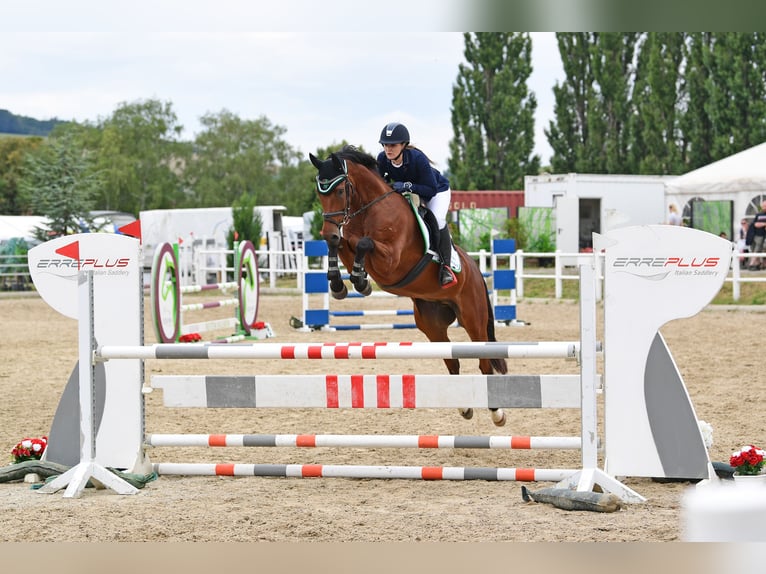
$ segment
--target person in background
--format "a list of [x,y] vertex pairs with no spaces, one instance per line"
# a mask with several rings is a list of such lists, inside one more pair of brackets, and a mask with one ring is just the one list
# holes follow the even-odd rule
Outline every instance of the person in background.
[[[748,237],[748,233],[749,225],[748,220],[743,218],[741,221],[739,230],[738,231],[735,242],[737,251],[742,254],[746,254],[749,250]],[[744,260],[745,262],[745,257],[740,255],[740,266]]]
[[381,132],[379,142],[383,147],[377,158],[379,172],[386,181],[391,182],[394,190],[400,193],[411,192],[419,197],[422,205],[429,209],[435,217],[439,230],[437,250],[441,265],[439,279],[442,288],[449,288],[457,283],[457,279],[450,266],[451,248],[451,239],[446,219],[451,197],[449,182],[438,170],[434,168],[426,155],[416,147],[410,145],[410,135],[408,129],[401,123],[393,122],[385,125]]
[[[764,241],[766,238],[766,199],[761,200],[761,209],[754,217],[752,222],[753,232],[753,240],[751,248],[752,253],[764,253]],[[749,269],[756,270],[766,268],[766,261],[761,257],[751,258]]]
[[679,226],[682,224],[682,219],[678,211],[678,209],[675,203],[671,203],[669,206],[669,210],[667,223],[670,225],[674,225]]

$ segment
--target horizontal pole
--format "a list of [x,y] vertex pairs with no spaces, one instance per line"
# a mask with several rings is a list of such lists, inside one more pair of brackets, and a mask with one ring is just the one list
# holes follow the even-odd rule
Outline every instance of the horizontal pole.
[[164,343],[142,346],[105,345],[96,350],[96,357],[103,360],[116,359],[404,359],[536,358],[555,358],[576,359],[579,354],[580,342],[435,342],[402,342],[398,343],[333,343],[315,344],[307,343],[289,344],[261,343],[249,345],[211,345],[207,343],[176,344]]
[[406,479],[433,480],[476,480],[499,481],[535,481],[558,482],[566,479],[579,471],[571,469],[490,468],[480,467],[439,467],[393,466],[328,465],[268,464],[217,464],[195,463],[153,463],[153,471],[160,475],[231,476],[260,476],[306,478],[330,477],[339,478]]
[[262,434],[151,434],[146,437],[146,445],[154,447],[259,447],[342,448],[404,448],[435,449],[503,449],[518,450],[541,449],[578,449],[582,446],[580,437],[487,436],[388,435],[280,434],[276,435]]
[[240,288],[238,282],[227,282],[225,283],[217,283],[202,285],[189,285],[180,287],[180,291],[182,294],[187,293],[196,293],[208,291],[213,291],[217,290],[224,291]]
[[202,303],[198,303],[186,304],[181,305],[181,311],[194,311],[214,308],[218,308],[228,306],[234,306],[238,305],[239,301],[238,299],[225,299],[227,300],[211,301]]

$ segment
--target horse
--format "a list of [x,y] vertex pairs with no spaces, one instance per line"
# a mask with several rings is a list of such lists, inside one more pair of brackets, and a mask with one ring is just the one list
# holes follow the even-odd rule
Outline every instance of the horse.
[[[439,279],[439,266],[428,249],[410,202],[405,196],[394,191],[378,172],[375,158],[351,146],[345,146],[324,161],[309,153],[310,161],[317,168],[316,187],[324,218],[321,234],[328,246],[328,280],[332,296],[337,299],[346,298],[348,291],[339,271],[338,257],[350,272],[350,281],[359,294],[368,295],[372,292],[369,276],[383,290],[393,294],[411,298],[416,327],[432,342],[449,342],[448,329],[456,320],[474,342],[496,342],[494,315],[485,281],[476,261],[458,246],[454,245],[460,264],[456,285],[442,289]],[[507,373],[507,360],[480,358],[479,367],[482,374]],[[491,420],[499,427],[505,424],[506,416],[501,408],[490,409]],[[450,358],[443,360],[450,374],[458,374],[460,369],[459,359]],[[472,418],[474,409],[466,408],[459,411],[466,420]]]

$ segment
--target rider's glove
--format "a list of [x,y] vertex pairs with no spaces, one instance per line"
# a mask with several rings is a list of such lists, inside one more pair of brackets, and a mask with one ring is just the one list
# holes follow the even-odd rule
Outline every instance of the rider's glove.
[[393,183],[393,189],[399,193],[412,191],[412,185],[410,181],[404,182],[397,181]]

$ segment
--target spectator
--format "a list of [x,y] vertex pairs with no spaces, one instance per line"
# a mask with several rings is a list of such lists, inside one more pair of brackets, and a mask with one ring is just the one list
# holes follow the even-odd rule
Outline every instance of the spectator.
[[670,225],[674,225],[679,226],[682,224],[682,219],[678,211],[678,209],[675,203],[671,203],[669,206],[669,210],[668,219],[667,223]]
[[[749,246],[747,240],[749,225],[748,220],[743,218],[741,221],[739,230],[738,231],[736,243],[737,251],[743,254],[749,252]],[[744,261],[744,256],[739,259]]]
[[[753,239],[751,249],[752,253],[764,253],[764,239],[766,239],[766,199],[761,200],[761,210],[755,215],[752,223],[753,231]],[[751,258],[749,270],[758,270],[766,267],[766,261],[761,257]]]

